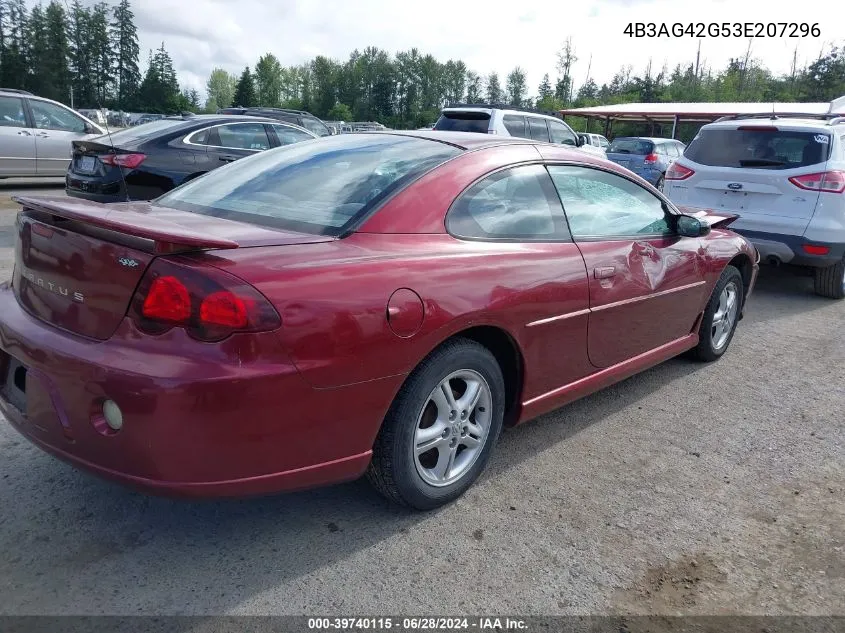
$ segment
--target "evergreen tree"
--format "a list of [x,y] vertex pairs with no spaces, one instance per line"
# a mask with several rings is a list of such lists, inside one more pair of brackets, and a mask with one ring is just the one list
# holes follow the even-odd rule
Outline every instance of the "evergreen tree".
[[45,22],[46,56],[42,67],[36,70],[41,77],[45,91],[39,95],[67,103],[71,97],[70,49],[67,32],[68,24],[68,17],[62,5],[58,0],[52,0],[47,7],[44,14]]
[[163,42],[161,47],[154,52],[150,52],[148,68],[139,90],[139,103],[143,108],[152,112],[163,113],[175,113],[187,108],[187,103],[180,91],[177,79],[170,56],[165,49]]
[[248,65],[242,73],[235,88],[233,100],[234,105],[244,107],[254,107],[258,104],[253,77]]
[[543,77],[542,81],[538,88],[538,97],[540,100],[544,100],[554,95],[550,82],[550,78],[547,72]]
[[508,75],[506,79],[507,95],[510,104],[521,108],[527,96],[527,91],[526,76],[524,71],[519,67],[515,67]]
[[504,96],[501,89],[497,72],[488,74],[486,88],[486,94],[487,102],[491,104],[501,103]]
[[115,103],[118,108],[123,109],[130,108],[137,95],[141,81],[141,74],[139,68],[139,56],[140,52],[136,27],[134,23],[134,15],[131,9],[130,0],[120,0],[119,4],[113,9],[109,35],[111,40],[111,45],[114,61]]
[[282,69],[279,61],[272,53],[268,53],[260,57],[256,65],[254,74],[258,104],[262,106],[277,107],[281,104],[281,93]]
[[113,55],[109,36],[108,5],[101,1],[93,7],[90,13],[89,28],[90,66],[93,74],[92,81],[96,100],[94,104],[98,107],[105,107],[111,98],[113,88],[116,82],[113,71]]
[[27,53],[28,44],[27,39],[27,12],[24,0],[0,0],[0,39],[2,43],[0,47],[0,86],[9,87],[23,87],[29,83]]
[[483,97],[481,87],[481,77],[476,73],[468,70],[466,80],[467,89],[466,100],[467,103],[478,103],[482,101]]
[[26,88],[35,94],[42,95],[49,88],[45,84],[45,77],[41,71],[45,66],[49,53],[48,41],[44,11],[40,4],[33,7],[28,21],[26,34],[29,44],[29,64],[30,70],[26,84]]

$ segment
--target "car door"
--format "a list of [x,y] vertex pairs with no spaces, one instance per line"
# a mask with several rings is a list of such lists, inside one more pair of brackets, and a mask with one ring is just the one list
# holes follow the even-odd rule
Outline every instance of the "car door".
[[289,145],[295,143],[313,139],[315,136],[307,131],[300,128],[282,123],[268,124],[266,126],[270,131],[270,139],[273,147]]
[[586,349],[588,290],[584,262],[569,233],[559,199],[544,166],[535,164],[514,167],[494,172],[469,187],[453,204],[446,218],[446,229],[452,236],[478,244],[483,251],[495,255],[495,260],[504,272],[492,281],[491,300],[499,310],[511,313],[508,318],[524,325],[518,334],[524,352],[526,370],[524,399],[530,400],[583,377],[592,371]]
[[64,176],[70,163],[72,152],[72,141],[93,137],[91,128],[86,120],[71,110],[60,105],[36,99],[29,99],[29,105],[35,130],[36,156],[37,160],[36,171],[39,176]]
[[241,158],[271,148],[271,143],[265,126],[261,121],[237,122],[215,126],[209,130],[207,150],[210,161],[210,170]]
[[23,177],[36,175],[36,153],[35,138],[36,130],[30,127],[27,119],[23,98],[8,96],[0,96],[0,177],[18,176]]
[[594,366],[602,368],[614,365],[687,335],[692,331],[704,299],[704,249],[699,239],[679,237],[673,228],[676,215],[662,199],[626,177],[598,168],[569,165],[549,165],[548,169],[562,202],[572,235],[584,258],[590,285],[590,310],[588,343],[589,357]]

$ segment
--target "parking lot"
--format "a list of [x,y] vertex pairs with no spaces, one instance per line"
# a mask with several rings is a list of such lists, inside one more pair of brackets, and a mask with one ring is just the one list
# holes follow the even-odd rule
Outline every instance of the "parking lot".
[[[352,614],[468,613],[845,614],[845,304],[812,295],[812,279],[785,269],[764,269],[730,350],[720,362],[704,365],[677,358],[591,397],[504,434],[486,474],[460,501],[432,513],[413,513],[392,507],[362,482],[289,495],[236,501],[184,502],[144,496],[77,471],[34,448],[0,419],[0,508],[0,612],[7,614],[248,614],[335,613]],[[61,188],[0,183],[0,278],[11,272],[14,209],[8,198],[14,193],[61,194]]]

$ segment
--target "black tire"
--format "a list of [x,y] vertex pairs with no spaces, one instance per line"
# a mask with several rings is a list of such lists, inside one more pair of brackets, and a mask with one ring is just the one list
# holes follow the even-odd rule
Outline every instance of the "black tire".
[[665,180],[663,175],[661,175],[658,179],[655,185],[655,188],[659,190],[657,191],[663,192]]
[[[377,491],[393,502],[421,510],[428,510],[447,504],[462,495],[478,478],[486,467],[502,428],[505,404],[505,384],[501,370],[494,356],[486,347],[470,339],[456,338],[445,343],[422,361],[409,377],[397,395],[388,412],[373,448],[373,456],[366,476]],[[492,403],[489,427],[477,458],[471,467],[456,481],[444,486],[435,486],[426,482],[418,472],[414,452],[414,443],[418,420],[433,391],[449,374],[461,370],[471,370],[481,375],[488,385]]]
[[[726,267],[715,286],[705,309],[699,330],[699,344],[691,350],[691,355],[696,359],[703,362],[711,362],[719,359],[729,347],[742,313],[744,300],[744,286],[742,276],[738,269],[730,265]],[[730,284],[735,284],[738,304],[737,311],[732,323],[726,340],[718,347],[714,344],[713,335],[714,317],[718,308],[722,291]]]
[[824,268],[815,268],[814,290],[817,295],[833,299],[841,299],[845,298],[845,258],[835,265]]

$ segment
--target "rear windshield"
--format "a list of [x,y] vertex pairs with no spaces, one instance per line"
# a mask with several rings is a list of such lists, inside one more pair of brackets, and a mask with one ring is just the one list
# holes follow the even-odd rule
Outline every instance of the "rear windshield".
[[239,160],[180,186],[156,200],[156,204],[181,210],[288,230],[323,235],[339,236],[388,196],[427,171],[462,152],[453,146],[430,140],[393,135],[360,133],[325,137],[262,152]]
[[646,140],[631,138],[617,138],[611,142],[609,147],[606,151],[609,153],[631,154],[638,155],[647,155],[653,152],[654,148],[654,144]]
[[106,139],[109,145],[120,146],[129,144],[149,138],[172,128],[174,130],[180,126],[187,126],[191,124],[180,118],[178,119],[160,119],[141,124],[115,132],[100,138]]
[[489,126],[490,114],[486,112],[466,111],[458,112],[443,112],[441,116],[434,127],[435,130],[468,132],[487,133]]
[[777,130],[773,128],[769,130],[715,129],[702,129],[698,135],[685,150],[684,156],[693,162],[710,166],[770,169],[788,169],[809,166],[827,161],[830,151],[830,135],[816,132]]

